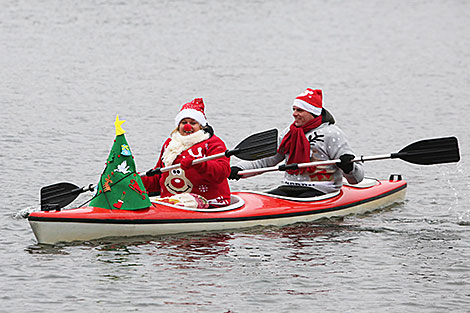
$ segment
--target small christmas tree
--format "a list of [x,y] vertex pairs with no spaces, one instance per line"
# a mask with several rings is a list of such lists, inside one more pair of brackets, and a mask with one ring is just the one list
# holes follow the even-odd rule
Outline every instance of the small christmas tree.
[[125,121],[120,121],[118,114],[115,121],[116,137],[108,157],[105,168],[100,178],[97,188],[96,194],[90,203],[90,206],[99,207],[107,209],[136,210],[150,207],[151,203],[140,176],[136,173],[136,169],[132,154],[124,134],[125,132],[121,126]]

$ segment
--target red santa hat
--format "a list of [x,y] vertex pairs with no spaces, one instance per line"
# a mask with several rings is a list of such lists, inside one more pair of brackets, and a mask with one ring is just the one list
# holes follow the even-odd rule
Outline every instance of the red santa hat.
[[318,89],[314,90],[308,87],[304,92],[296,97],[292,105],[309,112],[317,116],[321,115],[322,109],[322,90]]
[[197,98],[183,105],[179,113],[176,115],[175,120],[176,128],[179,124],[184,118],[191,118],[197,121],[201,126],[205,126],[207,124],[207,120],[204,111],[204,104],[202,98]]

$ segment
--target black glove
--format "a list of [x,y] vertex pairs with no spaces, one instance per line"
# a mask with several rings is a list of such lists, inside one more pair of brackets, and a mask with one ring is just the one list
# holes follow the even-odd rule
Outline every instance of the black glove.
[[340,158],[341,162],[335,164],[340,168],[341,168],[343,172],[347,174],[351,172],[353,169],[354,165],[352,161],[355,157],[354,155],[348,154],[343,154],[345,155],[341,155]]
[[243,176],[238,175],[238,172],[242,170],[241,168],[236,166],[232,166],[231,169],[230,175],[229,175],[228,179],[234,180],[238,180]]
[[153,168],[155,169],[148,170],[145,175],[146,176],[150,176],[148,177],[152,176],[162,174],[161,169],[162,168]]
[[208,124],[205,124],[207,125],[202,128],[202,129],[204,132],[209,134],[211,138],[214,134],[214,130],[213,127]]

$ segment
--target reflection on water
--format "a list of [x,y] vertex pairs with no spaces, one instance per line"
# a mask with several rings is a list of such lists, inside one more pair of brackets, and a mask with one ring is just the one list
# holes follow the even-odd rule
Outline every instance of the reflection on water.
[[57,254],[66,255],[70,254],[65,248],[64,250],[64,245],[58,244],[54,245],[36,244],[35,245],[31,245],[25,248],[25,251],[31,254],[43,254],[47,255],[50,254],[52,255]]
[[[69,254],[74,247],[96,250],[98,260],[113,263],[123,263],[134,255],[139,255],[144,251],[148,256],[159,255],[162,251],[166,251],[168,257],[175,258],[175,263],[193,263],[201,259],[212,260],[221,255],[228,255],[234,246],[233,241],[239,238],[251,237],[261,241],[279,241],[285,248],[301,253],[303,248],[330,243],[350,243],[351,239],[341,238],[344,233],[359,230],[353,225],[342,225],[342,219],[338,218],[312,223],[302,223],[281,227],[258,227],[234,232],[205,232],[151,237],[145,236],[126,238],[119,237],[83,242],[59,243],[54,245],[38,244],[28,246],[25,250],[32,254]],[[253,247],[243,246],[246,250],[254,249]],[[250,256],[257,257],[255,252],[251,252]]]

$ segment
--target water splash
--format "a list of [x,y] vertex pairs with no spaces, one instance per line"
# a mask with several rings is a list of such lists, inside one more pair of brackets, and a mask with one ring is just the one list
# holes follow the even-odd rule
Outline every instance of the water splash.
[[40,211],[40,207],[36,207],[32,206],[20,210],[16,213],[14,214],[13,218],[18,219],[22,219],[22,218],[26,219],[29,215],[30,213]]

